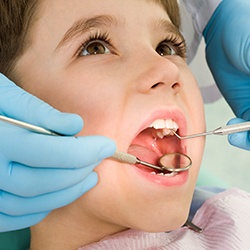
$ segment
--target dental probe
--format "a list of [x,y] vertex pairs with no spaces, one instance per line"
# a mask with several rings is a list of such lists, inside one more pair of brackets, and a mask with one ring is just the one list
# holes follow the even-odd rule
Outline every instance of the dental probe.
[[250,122],[242,122],[244,123],[233,124],[219,127],[211,131],[206,132],[202,133],[192,134],[193,135],[182,136],[178,135],[175,131],[171,129],[175,136],[182,140],[183,139],[188,139],[202,136],[213,135],[226,135],[234,133],[242,132],[250,130]]
[[[156,170],[172,172],[180,172],[188,170],[191,167],[192,163],[191,159],[188,156],[184,155],[183,156],[187,157],[188,161],[188,165],[183,168],[170,168],[163,166],[162,167],[158,166],[142,161],[133,155],[118,151],[116,151],[114,155],[112,157],[121,162],[132,164],[141,164],[148,167],[152,168]],[[41,134],[56,136],[63,136],[59,134],[48,130],[41,127],[24,122],[11,118],[0,115],[0,121],[2,121],[8,123],[12,125],[17,126],[30,131]],[[166,155],[163,155],[162,158],[166,157]]]

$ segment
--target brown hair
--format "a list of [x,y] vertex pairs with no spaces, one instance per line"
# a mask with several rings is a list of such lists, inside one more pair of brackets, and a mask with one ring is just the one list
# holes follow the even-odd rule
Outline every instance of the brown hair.
[[177,1],[178,0],[153,0],[153,1],[162,5],[168,14],[170,19],[175,26],[179,29],[180,27],[180,22],[181,22],[180,18],[180,14],[179,7]]
[[0,0],[0,72],[8,76],[10,76],[14,65],[16,61],[24,52],[30,43],[29,38],[29,33],[31,26],[32,21],[35,15],[38,3],[38,0]]
[[[25,51],[31,43],[30,37],[30,33],[31,27],[34,23],[37,16],[39,0],[0,0],[0,72],[11,78],[13,77],[13,71],[15,64],[18,59]],[[173,24],[178,28],[180,24],[180,18],[178,4],[176,0],[149,0],[161,4],[168,14]]]

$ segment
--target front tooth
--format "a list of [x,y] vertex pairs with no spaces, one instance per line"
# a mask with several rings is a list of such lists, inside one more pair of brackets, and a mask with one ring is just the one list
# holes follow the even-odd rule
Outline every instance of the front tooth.
[[163,129],[161,130],[165,131],[161,133],[163,133],[163,135],[167,135],[171,133],[170,129],[171,130],[172,129],[176,131],[177,131],[179,127],[178,126],[176,122],[171,119],[163,120],[165,119],[160,119],[156,120],[149,126],[152,127],[157,130]]
[[178,124],[174,122],[174,128],[173,128],[176,132],[179,128]]
[[174,129],[176,131],[178,128],[178,126],[176,122],[171,119],[167,119],[165,122],[165,127],[169,129]]
[[156,120],[152,123],[150,127],[153,127],[155,129],[161,129],[165,128],[165,121],[163,119],[160,119]]

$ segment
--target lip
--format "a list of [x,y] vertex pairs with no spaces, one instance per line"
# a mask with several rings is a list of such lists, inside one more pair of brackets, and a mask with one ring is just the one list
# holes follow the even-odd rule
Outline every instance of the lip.
[[[187,128],[187,120],[184,114],[181,109],[175,108],[170,108],[166,109],[159,109],[151,113],[142,123],[139,127],[134,135],[133,140],[138,136],[141,132],[149,127],[155,120],[160,119],[172,119],[178,124],[179,128],[180,134],[186,134]],[[135,173],[146,179],[151,182],[163,186],[171,187],[174,186],[180,186],[184,184],[187,180],[189,175],[189,171],[181,172],[173,176],[162,176],[155,174],[151,174],[155,170],[141,168],[135,165],[130,166],[135,170]],[[187,153],[187,149],[185,141],[181,141],[181,153],[185,154]],[[146,157],[139,157],[135,152],[131,152],[128,148],[128,152],[133,154],[141,160],[147,161]]]
[[174,176],[170,177],[157,175],[155,174],[151,174],[152,170],[151,172],[147,172],[142,170],[134,165],[132,165],[132,166],[135,171],[135,173],[139,175],[152,183],[163,186],[168,187],[181,186],[185,184],[188,179],[189,174],[189,170],[182,172],[179,173]]

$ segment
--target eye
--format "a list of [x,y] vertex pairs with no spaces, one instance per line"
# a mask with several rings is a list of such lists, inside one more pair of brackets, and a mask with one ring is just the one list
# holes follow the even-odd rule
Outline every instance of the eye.
[[81,55],[84,56],[92,55],[107,54],[111,53],[111,52],[107,47],[105,44],[105,42],[96,40],[94,41],[92,41],[86,44],[82,49]]
[[176,52],[173,47],[166,42],[162,42],[164,43],[159,44],[156,49],[156,52],[161,56],[176,55]]

